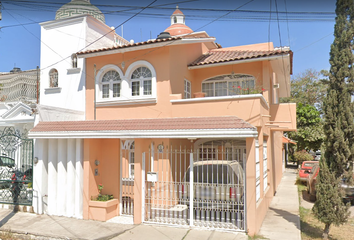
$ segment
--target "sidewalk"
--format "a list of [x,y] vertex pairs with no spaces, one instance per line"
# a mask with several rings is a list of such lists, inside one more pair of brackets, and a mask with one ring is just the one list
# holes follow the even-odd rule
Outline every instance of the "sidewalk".
[[138,225],[113,223],[88,220],[80,220],[72,218],[43,215],[39,215],[23,212],[18,212],[14,213],[12,210],[4,209],[0,209],[0,231],[10,231],[14,233],[27,234],[28,238],[20,238],[23,239],[49,239],[53,240],[62,239],[85,239],[90,240],[97,239],[131,240],[157,240],[202,240],[206,239],[211,240],[246,240],[249,238],[243,233],[214,231],[210,230],[172,227],[157,225],[148,225],[142,224]]
[[298,194],[297,185],[295,184],[297,175],[296,169],[285,169],[285,172],[283,173],[283,177],[279,185],[275,196],[274,197],[258,234],[262,236],[271,240],[301,240],[300,218],[299,215],[299,199]]
[[[244,233],[230,232],[225,232],[201,229],[163,226],[159,225],[149,225],[143,224],[137,225],[74,219],[74,218],[39,215],[23,212],[18,212],[14,213],[12,210],[0,208],[0,231],[10,230],[15,233],[28,234],[36,237],[31,239],[84,239],[91,240],[95,239],[132,240],[138,240],[142,239],[147,240],[163,240],[167,239],[176,240],[201,240],[205,239],[212,240],[247,240],[248,238]],[[276,194],[273,199],[259,233],[257,234],[271,240],[301,240],[299,209],[299,201],[297,187],[295,184],[297,174],[295,169],[286,169]]]

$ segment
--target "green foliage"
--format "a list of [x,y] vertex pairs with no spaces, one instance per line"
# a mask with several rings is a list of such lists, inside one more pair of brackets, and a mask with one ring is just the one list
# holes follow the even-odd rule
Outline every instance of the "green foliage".
[[317,177],[316,194],[317,199],[312,209],[315,216],[318,220],[325,224],[324,238],[328,237],[329,229],[331,224],[338,225],[345,223],[348,219],[349,215],[348,211],[350,206],[349,204],[345,205],[342,199],[344,195],[343,191],[340,188],[340,179],[336,178],[334,173],[329,170],[325,161],[320,159],[320,169],[319,173]]
[[304,72],[297,75],[291,79],[291,96],[287,98],[282,98],[280,102],[294,102],[298,104],[301,103],[304,105],[308,105],[316,107],[322,114],[322,106],[323,100],[326,95],[327,89],[327,80],[325,79],[328,74],[327,72],[323,70],[320,73],[312,69],[308,69]]
[[98,184],[98,191],[99,193],[97,197],[95,198],[92,197],[91,199],[94,201],[108,201],[112,199],[113,199],[113,195],[105,194],[101,194],[102,191],[104,187],[103,184]]
[[305,105],[301,103],[298,103],[297,108],[297,132],[287,132],[288,137],[296,141],[297,143],[297,150],[312,150],[316,151],[319,150],[324,139],[322,120],[320,116],[320,112],[313,106],[309,105]]
[[113,195],[104,194],[106,195],[99,194],[97,198],[96,197],[95,201],[108,201],[112,199],[113,199]]
[[300,164],[304,161],[309,161],[313,160],[313,156],[306,151],[304,150],[300,151],[298,151],[294,153],[294,157],[295,161],[296,161]]
[[[317,186],[317,200],[313,209],[315,215],[321,222],[325,223],[324,238],[328,238],[329,230],[331,224],[339,225],[347,221],[349,207],[344,205],[342,201],[343,194],[339,186],[339,182],[344,175],[351,175],[354,155],[354,129],[353,104],[351,101],[351,96],[354,92],[353,84],[354,80],[354,74],[353,67],[354,57],[352,51],[353,48],[352,41],[354,37],[354,30],[352,20],[354,16],[354,1],[350,0],[337,0],[336,7],[336,20],[334,32],[334,41],[331,46],[330,57],[330,62],[331,66],[329,74],[328,91],[323,106],[325,119],[324,126],[325,139],[324,144],[325,151],[321,159],[320,172],[319,180]],[[353,179],[351,177],[346,179]]]

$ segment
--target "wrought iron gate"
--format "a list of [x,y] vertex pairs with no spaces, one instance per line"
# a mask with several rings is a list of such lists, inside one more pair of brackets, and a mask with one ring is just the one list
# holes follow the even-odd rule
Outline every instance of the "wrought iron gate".
[[219,140],[217,141],[210,141],[200,145],[196,150],[178,149],[167,148],[166,146],[156,150],[151,150],[149,157],[145,156],[145,198],[144,221],[166,224],[189,225],[226,229],[241,231],[245,231],[245,150],[246,152],[245,144],[241,141],[227,141]]
[[21,135],[20,132],[13,127],[7,127],[1,132],[0,139],[0,203],[19,205],[32,205],[33,189],[32,191],[33,179],[33,139],[27,139],[25,135]]
[[134,141],[130,140],[122,140],[121,147],[122,145],[121,160],[121,170],[122,168],[121,177],[121,211],[120,211],[122,215],[128,215],[132,216],[134,208],[134,165],[134,150],[135,148]]

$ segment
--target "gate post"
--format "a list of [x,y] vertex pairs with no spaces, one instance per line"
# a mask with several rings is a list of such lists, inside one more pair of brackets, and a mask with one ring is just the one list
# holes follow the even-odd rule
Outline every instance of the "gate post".
[[193,206],[194,192],[194,188],[193,184],[194,180],[193,175],[193,152],[191,152],[190,155],[190,187],[189,192],[190,190],[190,201],[189,206],[190,206],[189,210],[190,220],[190,226],[193,226],[194,222],[193,224],[194,217],[193,215],[194,211]]
[[142,195],[141,193],[142,201],[142,214],[141,212],[142,222],[146,221],[145,220],[145,153],[146,152],[142,153]]

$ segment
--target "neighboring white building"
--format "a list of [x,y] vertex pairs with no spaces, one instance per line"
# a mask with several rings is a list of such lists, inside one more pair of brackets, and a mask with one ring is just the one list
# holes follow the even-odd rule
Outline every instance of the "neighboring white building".
[[[64,5],[57,11],[55,20],[41,23],[41,44],[40,65],[41,71],[40,94],[40,102],[37,108],[38,113],[36,123],[40,121],[68,121],[85,120],[85,106],[86,72],[85,60],[77,58],[76,53],[80,51],[129,44],[125,39],[116,34],[114,30],[105,24],[104,16],[100,10],[91,4],[89,0],[73,0],[69,3]],[[34,157],[39,161],[34,166],[34,194],[33,203],[34,211],[39,214],[46,213],[52,215],[59,215],[79,218],[83,218],[83,151],[83,140],[73,138],[49,139],[39,139],[35,140]],[[90,75],[94,78],[94,72]]]
[[4,130],[5,127],[13,127],[22,134],[26,135],[29,130],[33,128],[35,119],[34,114],[39,95],[38,88],[40,79],[39,78],[39,69],[23,71],[19,68],[15,68],[9,72],[0,73],[0,131]]

